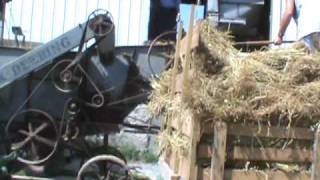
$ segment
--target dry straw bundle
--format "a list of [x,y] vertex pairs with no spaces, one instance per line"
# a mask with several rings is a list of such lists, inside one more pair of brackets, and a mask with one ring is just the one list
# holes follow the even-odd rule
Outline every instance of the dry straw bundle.
[[172,98],[171,92],[172,70],[165,72],[160,79],[153,82],[153,86],[154,90],[151,96],[151,100],[149,105],[152,112],[156,115],[160,115],[164,117],[163,126],[163,132],[160,136],[161,148],[169,145],[181,146],[186,144],[179,140],[169,142],[168,133],[166,124],[173,119],[178,119],[181,123],[185,123],[190,119],[190,115],[203,125],[211,124],[216,121],[225,121],[229,123],[262,123],[272,125],[281,125],[291,127],[299,125],[300,126],[310,127],[316,125],[320,119],[320,54],[308,54],[301,48],[284,48],[264,50],[246,54],[240,52],[233,48],[232,43],[228,35],[213,28],[206,22],[202,22],[200,26],[200,44],[198,48],[193,51],[192,58],[190,84],[190,96],[187,101],[183,101],[180,93],[176,93]]

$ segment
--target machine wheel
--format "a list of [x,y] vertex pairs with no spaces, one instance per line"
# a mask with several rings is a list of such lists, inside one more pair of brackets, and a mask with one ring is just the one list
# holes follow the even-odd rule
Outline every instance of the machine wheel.
[[83,165],[80,169],[77,176],[77,180],[129,180],[129,174],[128,169],[125,162],[117,157],[116,156],[108,155],[99,155],[90,159],[85,163]]
[[11,140],[11,150],[16,151],[18,156],[17,160],[23,163],[31,165],[37,165],[43,163],[49,159],[55,152],[57,148],[59,137],[59,132],[55,122],[52,116],[45,112],[37,109],[28,109],[18,114],[11,119],[10,124],[7,125],[6,130],[7,135]]
[[66,93],[71,92],[78,88],[81,85],[83,77],[81,72],[79,68],[76,66],[74,66],[68,69],[69,70],[62,71],[73,61],[69,59],[65,59],[58,62],[55,68],[51,74],[51,78],[55,88],[60,91]]

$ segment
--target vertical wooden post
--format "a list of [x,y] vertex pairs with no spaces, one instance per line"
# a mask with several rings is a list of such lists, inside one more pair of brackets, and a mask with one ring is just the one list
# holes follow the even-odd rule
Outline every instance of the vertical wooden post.
[[183,24],[181,20],[179,20],[178,34],[177,38],[176,49],[174,59],[174,65],[173,69],[172,84],[171,93],[171,97],[172,99],[175,93],[176,85],[176,78],[178,71],[179,59],[181,44],[182,32],[183,28]]
[[189,27],[187,36],[186,51],[186,57],[183,72],[183,82],[182,97],[184,98],[188,98],[189,90],[189,73],[191,58],[191,46],[193,34],[194,17],[195,13],[195,6],[196,5],[192,4],[190,16]]
[[197,146],[200,140],[200,124],[198,120],[194,117],[192,118],[191,127],[193,127],[191,134],[192,134],[191,141],[191,147],[189,153],[188,159],[189,163],[189,175],[187,179],[188,179],[192,180],[197,178],[198,174],[197,157]]
[[215,126],[214,127],[213,148],[213,155],[211,161],[211,172],[210,179],[213,180],[223,180],[224,178],[224,168],[226,152],[227,129],[227,127],[226,123],[222,122],[216,122]]
[[[171,99],[173,99],[175,94],[176,88],[176,78],[178,71],[179,59],[181,43],[182,33],[183,28],[183,24],[181,20],[179,20],[178,34],[177,39],[175,55],[174,59],[174,63],[172,80],[171,85],[172,85],[171,90]],[[173,151],[174,163],[173,167],[174,173],[176,173],[178,172],[179,162],[179,156],[177,152]],[[171,127],[171,122],[172,118],[169,118],[168,122],[169,127]],[[170,128],[169,128],[170,130],[172,129]]]
[[191,122],[189,121],[185,123],[191,123],[189,127],[192,127],[189,138],[191,143],[189,145],[188,152],[185,154],[180,154],[179,159],[179,164],[178,171],[177,175],[178,175],[184,180],[197,180],[198,174],[197,155],[197,146],[200,140],[200,123],[193,116],[193,119],[191,119]]
[[320,129],[319,127],[315,133],[315,136],[313,152],[313,160],[311,176],[311,180],[320,180],[320,149]]

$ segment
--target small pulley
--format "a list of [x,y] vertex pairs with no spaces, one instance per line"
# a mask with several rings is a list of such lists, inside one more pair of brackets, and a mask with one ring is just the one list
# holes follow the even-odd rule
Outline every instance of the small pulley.
[[105,102],[104,96],[100,94],[96,94],[94,95],[93,95],[91,99],[91,103],[96,107],[100,107],[103,106],[103,105]]
[[71,115],[76,115],[80,112],[81,108],[80,110],[80,106],[79,102],[73,99],[70,100],[66,102],[67,104],[67,112]]
[[97,9],[99,10],[96,10],[89,15],[89,20],[90,18],[89,25],[88,23],[90,29],[93,31],[96,36],[101,37],[105,36],[111,32],[114,28],[113,18],[110,12],[106,10],[101,9]]

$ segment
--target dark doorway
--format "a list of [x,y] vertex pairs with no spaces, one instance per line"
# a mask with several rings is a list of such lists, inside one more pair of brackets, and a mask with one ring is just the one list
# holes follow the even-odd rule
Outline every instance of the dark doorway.
[[[151,0],[150,3],[150,14],[149,23],[148,36],[148,40],[152,40],[162,33],[168,31],[175,30],[176,24],[176,17],[178,12],[177,8],[167,8],[162,6],[160,0]],[[166,39],[175,39],[175,34],[164,37]]]
[[[151,0],[150,9],[150,16],[149,25],[148,36],[148,40],[152,40],[162,33],[168,31],[175,31],[176,29],[176,19],[178,12],[178,8],[167,8],[162,6],[160,0]],[[197,0],[182,0],[179,2],[187,4],[196,3],[197,3]],[[164,37],[162,38],[165,39],[175,40],[175,36],[176,35],[172,34]],[[206,4],[207,0],[201,0],[201,4],[206,6]]]

